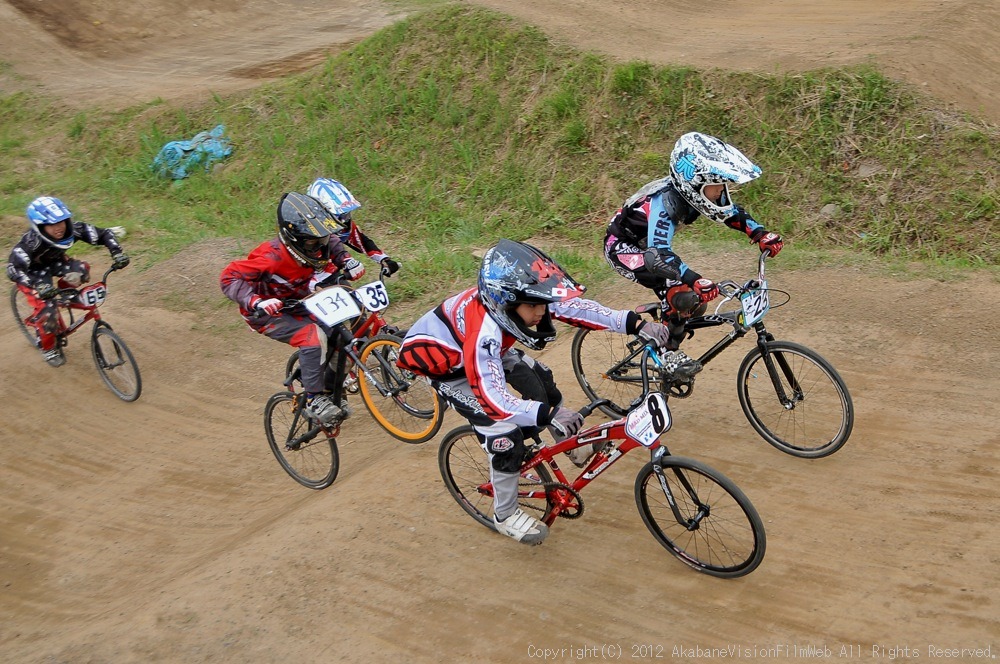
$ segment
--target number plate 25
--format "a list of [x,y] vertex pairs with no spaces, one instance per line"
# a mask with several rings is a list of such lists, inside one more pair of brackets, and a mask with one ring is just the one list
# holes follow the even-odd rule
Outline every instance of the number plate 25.
[[744,326],[749,327],[761,319],[766,314],[769,309],[769,300],[766,282],[763,282],[760,288],[741,295],[741,300],[744,316]]
[[628,413],[626,420],[626,434],[648,448],[658,439],[660,434],[670,429],[672,422],[666,399],[661,393],[651,392],[641,404]]

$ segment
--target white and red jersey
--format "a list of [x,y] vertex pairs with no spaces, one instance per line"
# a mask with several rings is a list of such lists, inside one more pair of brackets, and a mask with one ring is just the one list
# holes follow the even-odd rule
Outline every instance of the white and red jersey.
[[[450,298],[423,316],[410,328],[400,350],[398,366],[442,382],[466,378],[479,405],[491,419],[521,426],[535,426],[548,424],[551,413],[541,412],[542,402],[521,399],[508,390],[502,358],[515,342],[515,338],[500,328],[480,301],[477,288],[473,287]],[[574,326],[624,333],[634,332],[639,320],[635,312],[610,309],[594,301],[582,298],[573,299],[548,305],[551,317]]]

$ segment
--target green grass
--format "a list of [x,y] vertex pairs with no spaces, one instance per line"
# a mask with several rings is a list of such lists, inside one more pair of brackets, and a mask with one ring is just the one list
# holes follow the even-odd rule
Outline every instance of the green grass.
[[[201,239],[222,236],[262,239],[273,234],[274,207],[282,191],[301,190],[320,174],[342,180],[365,205],[354,218],[405,266],[396,290],[407,297],[445,291],[472,278],[478,262],[470,252],[503,237],[538,242],[589,280],[612,275],[600,258],[602,233],[609,215],[639,186],[664,174],[673,140],[688,130],[706,131],[736,145],[763,167],[764,177],[739,191],[737,199],[768,227],[787,237],[787,252],[813,256],[863,255],[886,263],[920,261],[951,268],[988,268],[1000,262],[1000,198],[996,174],[1000,137],[997,127],[937,111],[914,93],[867,66],[790,75],[739,74],[611,60],[552,44],[540,31],[489,11],[428,1],[429,10],[387,28],[313,70],[244,94],[208,97],[200,104],[180,108],[157,100],[120,112],[69,112],[24,93],[0,99],[0,214],[21,216],[28,201],[42,193],[60,196],[81,219],[129,228],[128,249],[157,260]],[[157,178],[149,166],[163,144],[225,123],[235,151],[222,168],[175,182]],[[745,238],[703,219],[685,230],[676,245],[682,256],[685,243],[745,242]],[[819,212],[829,204],[837,206],[832,217]]]

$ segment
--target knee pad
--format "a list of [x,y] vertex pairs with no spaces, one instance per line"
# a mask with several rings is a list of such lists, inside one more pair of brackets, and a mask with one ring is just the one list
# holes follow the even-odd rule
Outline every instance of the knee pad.
[[518,428],[509,432],[498,434],[489,434],[484,437],[483,445],[492,456],[492,466],[496,471],[508,473],[516,473],[519,469],[524,457],[525,447],[522,433]]
[[681,315],[687,317],[693,315],[698,308],[702,305],[698,296],[693,290],[687,288],[670,294],[669,301],[671,308],[675,310]]

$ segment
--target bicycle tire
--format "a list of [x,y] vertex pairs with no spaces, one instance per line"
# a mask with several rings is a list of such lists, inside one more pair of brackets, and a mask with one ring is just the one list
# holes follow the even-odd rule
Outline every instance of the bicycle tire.
[[[574,335],[571,347],[571,363],[578,383],[586,396],[592,400],[606,399],[611,403],[599,407],[606,415],[616,418],[624,416],[632,402],[642,394],[641,366],[629,343],[636,343],[635,337],[602,330],[581,329]],[[627,358],[631,359],[613,372],[612,368],[622,363]],[[649,372],[657,372],[656,367],[649,365]],[[655,373],[649,377],[655,380]]]
[[[367,374],[359,377],[361,397],[366,407],[379,426],[396,439],[413,444],[423,443],[435,436],[441,428],[445,409],[442,399],[427,381],[397,367],[396,362],[402,339],[393,335],[375,335],[363,346],[359,354],[359,359]],[[397,394],[383,396],[377,386],[391,391],[400,390]]]
[[[759,346],[750,351],[742,362],[737,375],[737,389],[741,407],[750,424],[765,441],[785,453],[802,458],[821,458],[834,453],[847,442],[854,425],[853,404],[846,385],[833,366],[816,352],[800,344],[784,341],[766,342],[767,352],[775,362],[786,395],[794,395],[794,401],[789,408],[776,398],[777,394],[766,367],[762,362],[763,354]],[[791,384],[786,368],[792,373],[797,387]]]
[[125,342],[105,323],[97,322],[91,338],[91,353],[99,374],[106,385],[117,397],[126,402],[133,402],[141,396],[142,386],[141,375],[136,360]]
[[28,305],[27,298],[23,292],[16,285],[11,287],[10,302],[13,314],[18,327],[22,333],[32,346],[36,346],[36,333],[34,329],[27,326],[25,319],[33,313],[33,308]]
[[[766,538],[763,524],[755,508],[742,491],[728,478],[705,464],[685,457],[665,456],[661,461],[663,476],[670,490],[673,503],[686,523],[680,523],[660,484],[652,462],[647,463],[638,473],[635,484],[635,501],[646,527],[658,542],[679,560],[697,571],[720,578],[736,578],[750,573],[762,563],[766,547]],[[706,507],[708,512],[694,525],[691,520]]]
[[[472,427],[467,425],[452,430],[445,436],[439,449],[438,460],[441,476],[450,494],[468,515],[485,527],[496,532],[493,518],[493,498],[488,457]],[[552,505],[547,496],[544,501],[523,496],[518,501],[521,508],[541,521],[546,521],[552,510]],[[543,464],[522,475],[520,493],[526,493],[533,486],[552,482],[551,475]]]
[[[279,392],[270,397],[264,409],[264,427],[270,449],[281,466],[290,477],[300,484],[310,489],[321,490],[331,485],[335,480],[339,471],[339,454],[335,438],[328,436],[322,431],[312,439],[303,443],[296,449],[288,449],[286,442],[308,432],[312,423],[299,412],[303,403],[300,395],[289,392]],[[280,431],[280,437],[275,433]]]

